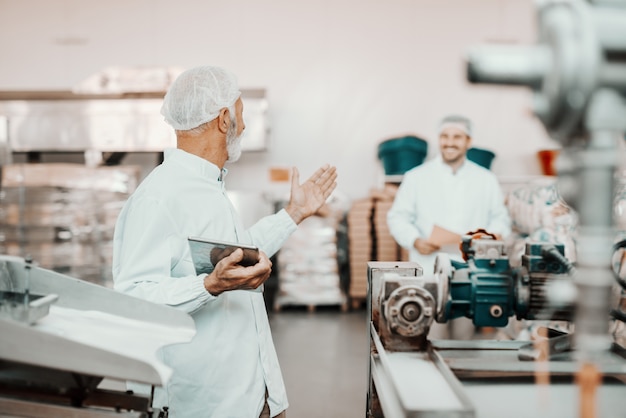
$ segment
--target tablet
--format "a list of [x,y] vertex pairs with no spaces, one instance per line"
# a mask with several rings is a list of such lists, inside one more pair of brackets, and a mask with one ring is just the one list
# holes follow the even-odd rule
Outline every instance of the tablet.
[[243,249],[244,253],[243,259],[239,264],[246,267],[251,266],[256,264],[259,256],[257,247],[247,244],[226,242],[206,238],[196,237],[188,237],[192,260],[197,274],[210,273],[214,270],[215,265],[223,258],[228,256],[238,248]]

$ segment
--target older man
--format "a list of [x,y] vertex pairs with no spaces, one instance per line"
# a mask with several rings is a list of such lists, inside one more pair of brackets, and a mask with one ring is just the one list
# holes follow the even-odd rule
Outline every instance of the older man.
[[[204,66],[185,71],[173,82],[164,99],[162,115],[175,130],[178,148],[166,150],[164,162],[152,171],[128,200],[121,212],[115,228],[113,263],[114,289],[154,302],[165,304],[190,313],[196,324],[197,334],[190,343],[166,347],[161,354],[163,361],[174,370],[166,386],[155,392],[155,407],[168,406],[170,418],[237,417],[282,416],[288,405],[285,389],[270,331],[263,295],[254,291],[266,281],[271,271],[270,257],[297,228],[297,224],[318,210],[336,187],[336,169],[327,165],[322,166],[304,183],[300,185],[298,169],[292,168],[291,198],[284,210],[260,220],[246,231],[225,191],[226,163],[237,160],[241,152],[241,135],[245,127],[242,115],[243,105],[235,76],[223,68]],[[238,250],[221,260],[210,274],[196,274],[188,245],[189,235],[256,245],[261,250],[256,264],[248,267],[240,265],[244,253]]]

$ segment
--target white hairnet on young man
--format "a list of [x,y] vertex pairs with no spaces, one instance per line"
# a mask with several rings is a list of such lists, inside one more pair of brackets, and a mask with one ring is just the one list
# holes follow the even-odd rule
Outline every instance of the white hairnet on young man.
[[458,129],[464,132],[467,136],[472,137],[473,130],[472,123],[470,119],[464,116],[460,115],[450,115],[443,118],[439,124],[438,129],[439,135],[445,129],[449,127],[453,127]]
[[221,109],[231,107],[237,100],[241,94],[236,77],[229,71],[218,67],[203,66],[190,69],[180,74],[170,87],[165,96],[161,110],[166,122],[176,130],[189,130],[197,127],[214,119],[218,116]]

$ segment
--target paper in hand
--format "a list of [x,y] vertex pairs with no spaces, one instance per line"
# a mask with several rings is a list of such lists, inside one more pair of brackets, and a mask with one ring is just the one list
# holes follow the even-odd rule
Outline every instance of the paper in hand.
[[461,243],[462,237],[458,234],[442,227],[438,225],[434,225],[433,229],[427,241],[441,247],[448,245],[457,245]]

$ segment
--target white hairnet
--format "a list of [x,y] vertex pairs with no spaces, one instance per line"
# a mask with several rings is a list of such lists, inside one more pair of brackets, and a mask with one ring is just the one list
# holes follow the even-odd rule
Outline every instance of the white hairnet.
[[189,130],[197,127],[214,119],[218,116],[221,109],[230,107],[236,102],[240,94],[236,77],[229,71],[218,67],[203,66],[190,69],[180,74],[176,80],[172,83],[164,98],[164,102],[161,109],[161,113],[164,117],[166,122],[176,130]]
[[472,137],[473,129],[472,122],[466,117],[459,115],[449,115],[442,119],[439,125],[438,129],[439,135],[445,129],[449,127],[453,127],[459,129],[464,132],[467,136]]

